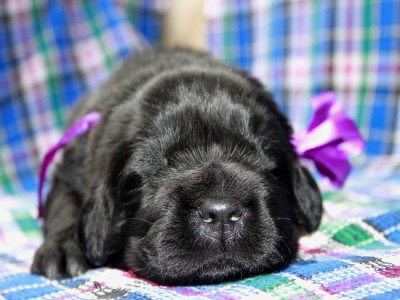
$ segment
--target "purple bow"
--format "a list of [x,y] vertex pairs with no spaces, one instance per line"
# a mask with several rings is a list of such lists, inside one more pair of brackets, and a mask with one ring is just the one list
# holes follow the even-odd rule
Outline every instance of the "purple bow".
[[314,113],[310,124],[305,132],[296,132],[293,136],[292,142],[299,157],[312,160],[315,164],[316,168],[321,175],[328,178],[333,185],[337,187],[342,187],[352,168],[349,159],[350,156],[359,154],[364,147],[364,141],[354,122],[347,116],[340,105],[336,100],[336,95],[332,92],[326,92],[313,97],[312,102],[312,106]]
[[46,172],[48,167],[51,163],[56,153],[62,148],[71,142],[75,138],[89,130],[99,122],[101,117],[101,114],[97,112],[90,112],[71,126],[63,135],[58,143],[52,147],[47,151],[41,166],[39,181],[39,191],[38,216],[39,218],[43,217],[43,202],[42,193],[43,187],[45,180]]

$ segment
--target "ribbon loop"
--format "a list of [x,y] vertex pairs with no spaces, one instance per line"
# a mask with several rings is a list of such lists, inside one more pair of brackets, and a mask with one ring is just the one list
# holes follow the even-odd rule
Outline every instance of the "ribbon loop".
[[312,106],[314,113],[310,124],[305,132],[296,132],[293,136],[292,142],[299,157],[309,159],[313,161],[318,171],[322,176],[327,177],[334,186],[338,187],[342,187],[352,168],[348,158],[352,155],[357,155],[363,150],[365,143],[355,124],[345,113],[339,102],[336,101],[336,95],[332,92],[326,92],[313,97],[312,102]]

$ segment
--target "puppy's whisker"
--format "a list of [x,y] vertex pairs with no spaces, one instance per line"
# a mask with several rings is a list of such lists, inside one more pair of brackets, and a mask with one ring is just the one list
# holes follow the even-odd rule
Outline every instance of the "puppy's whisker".
[[[135,243],[139,243],[140,242],[144,239],[149,237],[149,234],[147,234],[146,235],[140,238],[135,240]],[[162,229],[164,230],[154,231],[156,232],[151,232],[150,234],[154,234],[156,235],[160,233],[166,232],[169,230],[165,229]]]
[[139,239],[135,240],[135,243],[139,243],[140,242],[148,236],[145,236]]
[[274,218],[274,220],[279,221],[283,220],[286,221],[290,221],[290,222],[294,220],[287,218]]
[[133,217],[135,218],[127,218],[127,220],[136,220],[141,221],[147,223],[151,225],[155,224],[154,223],[141,218]]
[[160,259],[160,253],[158,252],[157,258],[160,271],[161,276],[163,279],[164,280],[165,280],[165,276],[163,271],[163,267]]
[[290,254],[292,254],[292,252],[289,246],[285,240],[283,236],[277,235],[276,236],[277,240],[283,243],[283,246],[284,244]]

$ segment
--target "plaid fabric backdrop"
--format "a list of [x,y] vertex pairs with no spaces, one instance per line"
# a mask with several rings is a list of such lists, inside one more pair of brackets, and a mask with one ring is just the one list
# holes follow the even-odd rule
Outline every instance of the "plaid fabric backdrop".
[[[355,120],[367,142],[366,153],[372,155],[400,153],[400,0],[330,1],[290,0],[205,0],[205,10],[208,49],[215,55],[250,72],[259,78],[274,95],[283,111],[288,115],[297,130],[306,126],[311,114],[310,103],[311,95],[328,90],[335,90],[351,117]],[[169,0],[126,0],[76,1],[25,0],[15,1],[0,0],[0,172],[1,190],[9,192],[20,190],[32,190],[36,189],[39,160],[50,145],[55,142],[71,106],[85,92],[96,87],[128,55],[146,44],[134,31],[132,25],[153,44],[161,39],[161,18]]]
[[122,9],[109,0],[91,1],[66,1],[36,0],[4,1],[0,2],[0,156],[0,173],[1,189],[7,192],[22,190],[36,190],[39,162],[50,145],[56,142],[71,107],[83,94],[103,82],[114,68],[143,43],[128,22]]
[[273,93],[281,107],[289,116],[295,128],[305,128],[310,118],[310,96],[328,90],[334,90],[343,102],[350,116],[355,120],[367,142],[366,150],[369,155],[400,153],[400,0],[384,0],[380,1],[368,0],[363,1],[331,0],[310,1],[304,0],[286,0],[264,1],[228,0],[222,1],[207,0],[206,10],[208,33],[208,48],[217,56],[250,72],[260,79]]

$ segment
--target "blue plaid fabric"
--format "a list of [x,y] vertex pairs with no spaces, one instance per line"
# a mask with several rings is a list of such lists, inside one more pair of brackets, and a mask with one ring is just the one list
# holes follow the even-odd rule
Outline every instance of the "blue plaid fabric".
[[139,32],[144,36],[149,43],[153,45],[160,44],[162,37],[162,19],[166,9],[170,0],[117,0],[124,10],[126,14],[128,19],[132,25]]
[[212,53],[228,62],[239,66],[257,76],[274,95],[281,108],[290,118],[295,128],[305,128],[311,116],[310,98],[321,91],[334,90],[343,103],[350,116],[355,120],[367,142],[366,153],[372,155],[400,153],[400,93],[400,81],[398,80],[400,71],[400,0],[371,1],[332,1],[328,0],[314,1],[299,0],[251,1],[242,0],[228,1],[216,1],[208,0],[205,8],[208,30],[208,47]]
[[91,1],[63,1],[36,0],[32,1],[2,1],[0,7],[0,175],[1,189],[7,192],[32,191],[37,188],[37,177],[40,161],[48,147],[55,143],[72,106],[84,93],[96,87],[129,55],[143,47],[144,42],[128,22],[124,10],[118,5],[109,0]]

